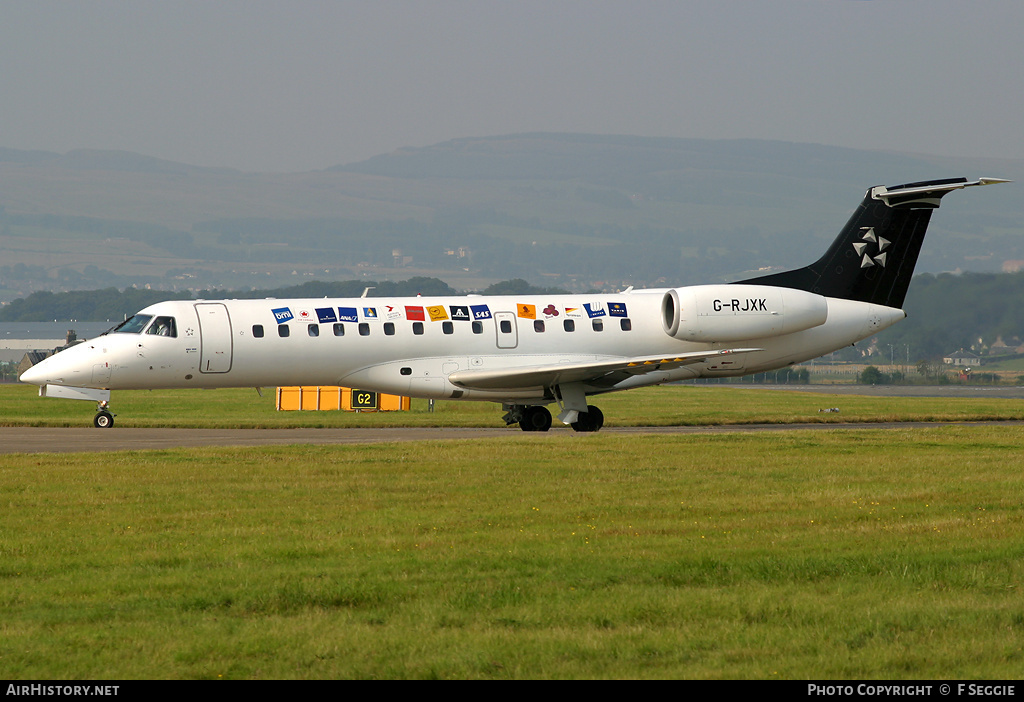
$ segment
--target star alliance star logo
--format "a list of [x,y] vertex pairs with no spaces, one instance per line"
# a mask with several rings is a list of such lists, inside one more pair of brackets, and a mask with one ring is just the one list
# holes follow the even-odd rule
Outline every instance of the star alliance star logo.
[[[886,264],[887,248],[891,242],[883,237],[876,236],[873,227],[862,227],[861,230],[863,232],[862,241],[853,243],[853,247],[858,255],[862,257],[861,262],[861,268],[865,268],[878,265],[884,268]],[[876,254],[872,257],[867,251],[871,248],[871,244],[875,244],[877,248]]]

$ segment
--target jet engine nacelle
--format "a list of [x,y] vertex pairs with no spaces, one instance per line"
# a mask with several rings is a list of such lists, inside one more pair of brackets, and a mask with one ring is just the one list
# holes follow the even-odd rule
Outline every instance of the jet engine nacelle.
[[824,296],[795,289],[758,285],[707,285],[670,289],[664,296],[662,304],[663,322],[665,332],[676,339],[699,342],[729,342],[783,335],[808,329],[822,324],[827,320],[828,306]]

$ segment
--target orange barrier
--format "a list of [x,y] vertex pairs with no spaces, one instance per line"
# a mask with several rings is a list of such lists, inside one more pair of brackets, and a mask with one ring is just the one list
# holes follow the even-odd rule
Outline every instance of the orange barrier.
[[304,410],[381,411],[401,411],[410,409],[411,401],[409,397],[387,394],[336,386],[293,386],[277,388],[277,410],[287,411]]

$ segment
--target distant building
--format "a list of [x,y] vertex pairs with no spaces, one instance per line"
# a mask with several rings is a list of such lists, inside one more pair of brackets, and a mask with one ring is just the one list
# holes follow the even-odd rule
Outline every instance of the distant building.
[[980,366],[982,362],[980,357],[975,353],[971,351],[966,351],[962,348],[955,352],[944,356],[943,361],[946,365],[961,366]]

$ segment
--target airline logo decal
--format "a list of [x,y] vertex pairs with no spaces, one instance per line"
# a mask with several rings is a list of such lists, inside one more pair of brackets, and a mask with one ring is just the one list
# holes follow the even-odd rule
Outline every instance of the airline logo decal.
[[547,305],[542,311],[546,318],[550,318],[559,316],[559,312],[557,307],[552,304]]
[[584,307],[587,313],[588,317],[592,318],[605,316],[606,312],[603,306],[603,303],[597,302],[593,303],[585,303]]
[[[884,268],[886,263],[887,252],[885,251],[891,242],[883,237],[880,237],[875,234],[873,227],[862,227],[861,230],[863,232],[862,241],[853,243],[853,247],[858,255],[861,256],[861,268],[871,267],[877,264]],[[874,257],[865,252],[869,247],[869,242],[877,245],[877,251]]]
[[431,321],[440,321],[448,319],[448,314],[443,305],[438,305],[434,306],[428,306],[426,309]]
[[300,320],[307,321],[311,319],[312,317],[311,313],[307,310],[303,309],[298,312],[298,317]]
[[470,307],[472,314],[472,319],[474,320],[491,319],[491,313],[487,305],[474,305]]
[[358,321],[356,308],[352,307],[338,307],[338,318],[340,322],[356,322]]
[[388,320],[392,320],[401,319],[403,315],[395,306],[391,305],[386,305],[385,315]]
[[320,323],[332,323],[337,322],[337,317],[334,308],[316,308],[315,310]]
[[378,318],[376,308],[372,307],[362,307],[364,319],[373,320],[377,320]]
[[284,323],[293,319],[293,315],[288,307],[281,308],[271,309],[278,324]]
[[608,312],[611,317],[626,317],[628,316],[625,303],[615,302],[610,302],[608,305]]
[[536,305],[523,304],[521,303],[517,305],[517,316],[521,318],[532,319],[536,319]]
[[458,321],[470,321],[470,315],[468,306],[451,305],[449,307],[451,314],[451,319]]
[[424,307],[420,306],[406,306],[405,309],[406,318],[411,321],[425,321]]
[[565,315],[568,317],[579,318],[583,316],[579,307],[565,307]]

